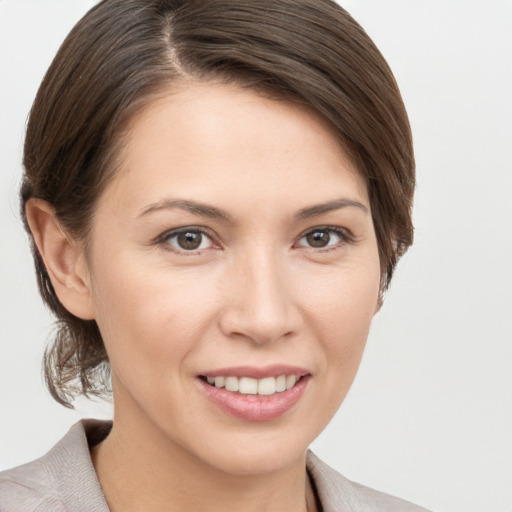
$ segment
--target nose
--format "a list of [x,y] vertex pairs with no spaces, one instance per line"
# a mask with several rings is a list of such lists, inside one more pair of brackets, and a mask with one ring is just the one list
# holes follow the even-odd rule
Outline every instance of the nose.
[[226,279],[224,289],[226,301],[220,315],[220,329],[226,336],[243,338],[261,345],[273,342],[298,333],[302,325],[302,318],[298,304],[298,298],[293,292],[294,284],[290,271],[286,268],[286,263],[270,250],[263,250],[256,254],[252,254],[244,257],[233,263],[233,270]]

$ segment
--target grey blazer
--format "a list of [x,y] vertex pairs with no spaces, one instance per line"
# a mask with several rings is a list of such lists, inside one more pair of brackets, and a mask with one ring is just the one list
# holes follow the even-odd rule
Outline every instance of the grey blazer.
[[[65,436],[44,456],[32,462],[0,473],[0,512],[110,512],[105,500],[90,457],[89,446],[98,442],[107,435],[110,429],[110,423],[94,420],[82,420],[73,426]],[[407,502],[349,481],[316,457],[312,452],[308,452],[307,468],[316,488],[321,504],[323,512],[429,512],[424,509]]]

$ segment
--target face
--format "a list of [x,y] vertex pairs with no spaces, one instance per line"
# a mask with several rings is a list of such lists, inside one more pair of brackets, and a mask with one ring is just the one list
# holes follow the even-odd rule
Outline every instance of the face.
[[258,474],[276,471],[302,459],[308,446],[330,420],[342,402],[356,374],[379,295],[379,258],[365,184],[325,123],[315,115],[290,103],[271,100],[232,86],[193,83],[149,105],[131,124],[119,172],[100,197],[92,228],[88,272],[94,314],[107,348],[113,372],[115,426],[131,425],[148,438],[158,438],[163,450],[176,448],[196,462],[231,473]]

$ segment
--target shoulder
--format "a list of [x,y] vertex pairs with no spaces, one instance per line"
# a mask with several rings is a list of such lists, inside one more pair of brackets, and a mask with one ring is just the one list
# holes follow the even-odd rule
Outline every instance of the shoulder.
[[52,477],[47,473],[44,457],[35,461],[0,473],[0,512],[11,512],[23,510],[32,511],[38,510],[43,511],[58,510],[63,508],[56,489],[52,482]]
[[0,473],[0,512],[54,512],[66,510],[108,512],[108,508],[104,499],[90,456],[86,430],[95,430],[108,428],[108,424],[91,420],[83,420],[73,426],[65,436],[44,456],[34,461]]
[[336,512],[340,510],[358,512],[428,512],[427,510],[409,502],[369,488],[349,480],[330,467],[309,451],[307,461],[308,471],[314,483],[324,512]]

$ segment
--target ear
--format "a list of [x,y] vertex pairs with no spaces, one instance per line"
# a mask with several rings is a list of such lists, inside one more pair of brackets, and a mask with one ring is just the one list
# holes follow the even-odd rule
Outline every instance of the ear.
[[38,250],[41,256],[55,291],[60,302],[69,312],[78,317],[86,320],[95,319],[91,290],[89,270],[83,252],[80,248],[79,244],[66,235],[59,222],[51,205],[40,199],[32,198],[27,201],[26,208],[27,220]]

